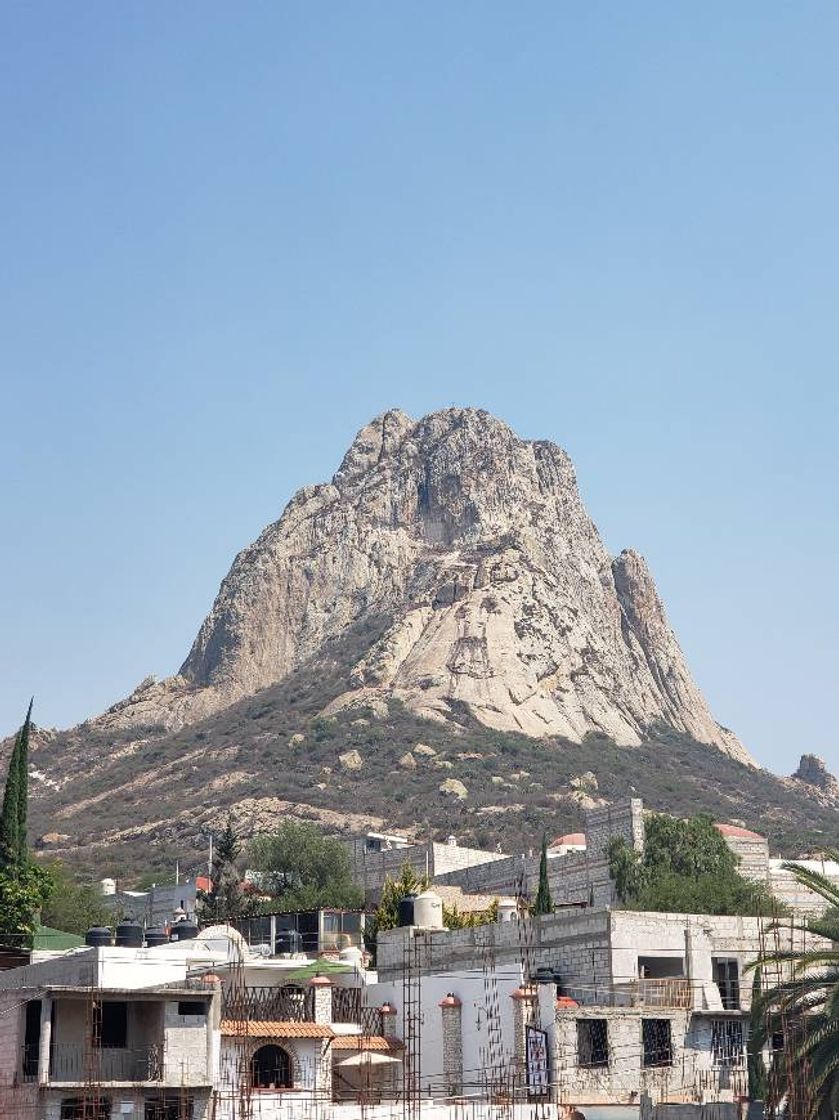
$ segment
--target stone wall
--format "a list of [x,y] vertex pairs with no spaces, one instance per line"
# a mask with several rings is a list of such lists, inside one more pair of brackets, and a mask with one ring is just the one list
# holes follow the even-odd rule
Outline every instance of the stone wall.
[[[434,880],[461,885],[458,875],[468,875],[472,872],[479,876],[482,868],[499,862],[503,863],[510,858],[498,853],[460,846],[433,842],[373,851],[366,847],[364,838],[348,842],[355,881],[364,891],[369,902],[378,900],[386,877],[397,878],[407,862],[418,875],[429,874]],[[477,888],[472,888],[477,893],[483,893]]]

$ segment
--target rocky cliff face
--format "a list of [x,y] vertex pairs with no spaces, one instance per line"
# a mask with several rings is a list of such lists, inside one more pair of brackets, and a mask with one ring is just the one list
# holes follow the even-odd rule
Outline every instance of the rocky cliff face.
[[827,768],[825,761],[819,756],[812,754],[803,754],[800,759],[799,767],[792,776],[792,780],[802,783],[820,796],[821,800],[834,804],[839,805],[839,781]]
[[176,729],[281,680],[366,614],[390,618],[388,631],[348,668],[346,692],[333,703],[333,709],[395,696],[419,714],[444,720],[457,700],[488,726],[535,736],[556,735],[579,741],[588,731],[603,732],[621,744],[638,744],[645,728],[660,721],[751,765],[751,758],[733,734],[717,725],[689,672],[643,558],[629,550],[612,560],[582,504],[569,457],[552,443],[520,440],[506,425],[481,410],[448,409],[415,421],[399,410],[386,413],[361,430],[331,482],[298,491],[278,521],[237,557],[177,677],[145,683],[97,722],[124,728],[156,725]]

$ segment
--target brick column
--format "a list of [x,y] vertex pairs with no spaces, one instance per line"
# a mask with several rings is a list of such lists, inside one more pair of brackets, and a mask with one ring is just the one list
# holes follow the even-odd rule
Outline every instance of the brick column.
[[332,983],[327,976],[316,975],[309,982],[310,986],[314,991],[314,1023],[324,1025],[330,1025],[332,1021]]
[[379,1010],[380,1014],[382,1035],[388,1037],[393,1037],[396,1033],[397,1011],[396,1007],[387,1000]]
[[[308,982],[314,993],[314,1023],[328,1027],[332,1022],[332,983],[327,976],[316,975]],[[319,1099],[325,1101],[332,1088],[332,1060],[330,1039],[323,1039],[320,1044],[315,1061],[315,1087]]]
[[[379,1009],[382,1035],[386,1037],[395,1037],[397,1028],[397,1010],[395,1006],[386,1000]],[[404,1067],[401,1061],[399,1065],[393,1064],[388,1067],[385,1077],[385,1083],[388,1090],[395,1094],[401,1090]]]
[[514,1025],[514,1061],[516,1068],[520,1071],[524,1071],[526,1064],[526,1051],[525,1028],[528,1024],[535,1025],[538,991],[535,985],[523,985],[512,992]]
[[462,1094],[463,1070],[462,1022],[462,1003],[453,993],[448,993],[440,1003],[442,1025],[443,1069],[447,1096],[458,1096]]

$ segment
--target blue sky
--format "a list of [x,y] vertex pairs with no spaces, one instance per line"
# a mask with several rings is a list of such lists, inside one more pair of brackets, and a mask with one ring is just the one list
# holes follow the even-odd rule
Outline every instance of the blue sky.
[[357,428],[389,406],[417,415],[449,404],[486,406],[525,436],[554,439],[573,455],[586,504],[613,552],[632,545],[647,556],[690,664],[719,719],[736,730],[761,762],[788,773],[806,749],[839,766],[835,708],[837,652],[837,371],[839,89],[835,61],[839,11],[834,3],[528,4],[90,3],[5,4],[0,12],[0,114],[4,144],[0,215],[0,342],[4,415],[0,557],[0,732],[16,726],[33,691],[40,724],[65,726],[103,709],[147,675],[176,671],[235,553],[276,517],[297,486],[330,477]]

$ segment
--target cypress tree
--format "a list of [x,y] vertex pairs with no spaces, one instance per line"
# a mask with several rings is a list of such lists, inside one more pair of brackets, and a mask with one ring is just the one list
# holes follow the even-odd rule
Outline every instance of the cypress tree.
[[24,723],[19,734],[20,748],[18,752],[17,807],[17,834],[18,846],[16,863],[19,868],[25,867],[29,860],[28,835],[28,788],[29,742],[32,710],[34,698],[31,698]]
[[11,870],[24,866],[27,858],[26,826],[27,822],[28,768],[28,745],[32,706],[31,700],[26,718],[16,738],[9,763],[0,818],[0,870]]
[[762,994],[762,976],[761,967],[757,966],[755,970],[753,979],[751,1009],[747,1050],[748,1095],[751,1101],[766,1101],[768,1089],[768,1078],[762,1050],[765,1031],[764,1015],[766,1004]]
[[533,915],[549,914],[553,912],[553,903],[548,880],[547,861],[547,837],[543,833],[539,872],[539,880],[537,893],[533,908]]

